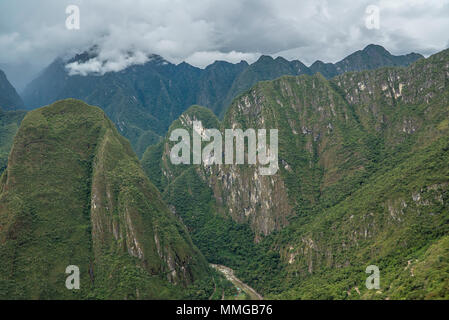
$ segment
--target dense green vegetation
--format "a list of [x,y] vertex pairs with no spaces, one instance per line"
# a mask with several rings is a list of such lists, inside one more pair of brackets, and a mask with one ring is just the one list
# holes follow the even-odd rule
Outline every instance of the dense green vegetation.
[[184,299],[195,300],[230,300],[235,299],[235,296],[237,296],[238,292],[235,286],[229,281],[224,277],[224,275],[213,269],[211,272],[211,277],[200,280],[189,286],[185,295]]
[[[427,59],[423,59],[406,68],[386,68],[356,73],[346,73],[329,81],[319,75],[312,76],[284,77],[274,81],[261,82],[235,99],[219,127],[223,128],[279,128],[279,151],[280,171],[273,178],[253,180],[255,169],[249,166],[220,167],[188,166],[172,166],[167,157],[171,145],[168,140],[148,149],[142,160],[145,171],[163,193],[164,198],[186,224],[194,242],[210,261],[226,265],[234,269],[238,277],[269,298],[294,299],[447,299],[449,290],[447,278],[449,271],[447,244],[449,213],[448,202],[449,164],[449,107],[449,51],[444,51]],[[381,286],[380,290],[367,290],[365,268],[373,263],[381,269]],[[189,109],[171,128],[190,124],[182,119],[197,118],[206,122],[214,116],[196,108],[194,117]],[[285,213],[288,220],[279,228],[271,222]],[[255,203],[244,199],[247,193],[256,194]],[[289,206],[283,205],[282,191],[288,195]],[[264,212],[260,207],[262,203],[273,209]],[[269,227],[269,236],[259,237]],[[257,216],[265,218],[261,224]],[[249,218],[244,214],[251,211]]]
[[[198,281],[211,277],[211,270],[203,256],[192,243],[186,229],[165,205],[159,193],[145,175],[128,141],[121,136],[101,109],[89,106],[78,100],[69,99],[28,113],[23,121],[15,139],[7,168],[0,180],[0,251],[0,297],[11,299],[126,299],[183,298],[189,292],[186,288]],[[81,273],[81,289],[72,291],[65,288],[65,268],[70,265],[79,266]]]
[[0,70],[0,175],[6,167],[10,149],[12,145],[13,139],[24,116],[26,112],[20,111],[12,111],[23,108],[23,102],[13,87],[9,82],[4,72]]
[[[287,267],[290,272],[282,291],[277,293],[279,298],[332,298],[336,299],[349,298],[361,298],[353,291],[351,296],[346,292],[358,287],[362,297],[377,298],[446,298],[449,289],[447,281],[442,281],[448,273],[447,256],[443,248],[448,242],[439,239],[448,234],[449,219],[447,182],[449,178],[448,164],[449,156],[449,147],[447,138],[443,138],[418,153],[410,154],[406,161],[384,173],[374,175],[355,193],[337,205],[318,214],[309,225],[295,223],[283,230],[276,240],[278,246],[291,248],[284,255],[295,255],[295,263]],[[383,286],[378,294],[372,294],[364,286],[366,276],[363,269],[372,264],[380,267]],[[429,247],[439,251],[439,260],[432,262],[432,276],[418,279],[412,275],[415,263],[422,260],[424,265],[429,265],[427,252]],[[297,239],[308,239],[314,244],[310,247],[298,243]],[[420,200],[414,201],[412,194],[419,191]],[[303,256],[297,253],[302,250],[309,250],[308,254]]]

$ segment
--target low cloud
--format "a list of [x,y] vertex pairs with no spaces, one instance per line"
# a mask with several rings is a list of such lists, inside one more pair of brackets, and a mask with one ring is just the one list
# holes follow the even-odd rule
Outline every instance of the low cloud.
[[249,63],[255,62],[261,54],[259,53],[247,53],[232,51],[227,53],[216,51],[199,51],[201,52],[196,52],[190,56],[185,59],[186,62],[193,65],[203,68],[216,61],[227,61],[233,63],[238,63],[243,60]]
[[73,62],[66,65],[69,75],[80,75],[85,76],[89,74],[102,75],[108,72],[117,72],[127,68],[127,67],[146,63],[149,59],[148,55],[139,51],[124,53],[118,51],[108,52],[101,51],[99,56],[90,59],[85,62]]

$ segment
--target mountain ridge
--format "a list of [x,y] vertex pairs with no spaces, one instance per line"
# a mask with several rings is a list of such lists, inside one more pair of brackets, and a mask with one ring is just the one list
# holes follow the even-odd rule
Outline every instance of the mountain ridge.
[[[148,145],[157,143],[174,120],[191,105],[198,104],[207,106],[218,116],[223,116],[228,106],[237,95],[243,92],[259,81],[270,80],[286,75],[311,74],[311,70],[298,60],[288,61],[280,57],[275,59],[268,56],[261,56],[258,61],[250,65],[244,62],[234,64],[226,62],[215,62],[204,69],[197,68],[184,62],[176,65],[166,61],[159,55],[142,65],[133,65],[119,72],[108,72],[103,75],[69,76],[62,60],[56,60],[36,79],[24,90],[23,98],[28,109],[49,104],[56,100],[67,98],[79,98],[91,104],[100,106],[114,122],[121,133],[130,140],[136,153],[141,156]],[[84,53],[69,61],[88,61],[93,55]],[[394,63],[387,59],[380,63]],[[372,66],[359,64],[358,68]]]

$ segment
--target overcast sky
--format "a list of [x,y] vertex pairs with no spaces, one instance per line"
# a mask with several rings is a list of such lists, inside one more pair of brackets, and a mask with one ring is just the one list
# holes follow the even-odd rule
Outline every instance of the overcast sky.
[[[119,69],[133,63],[141,63],[149,53],[155,53],[174,63],[185,61],[202,68],[216,60],[238,62],[243,59],[251,63],[262,54],[281,55],[288,59],[298,59],[308,65],[318,59],[328,62],[336,62],[346,55],[373,43],[382,45],[393,54],[416,52],[428,55],[449,47],[449,0],[225,0],[34,0],[0,0],[0,65],[23,65],[30,62],[37,69],[44,67],[57,56],[83,50],[95,44],[100,47],[100,66],[107,58],[110,70]],[[70,30],[66,29],[66,7],[72,3],[80,8],[80,30]],[[366,28],[367,8],[370,4],[380,8],[379,29]]]

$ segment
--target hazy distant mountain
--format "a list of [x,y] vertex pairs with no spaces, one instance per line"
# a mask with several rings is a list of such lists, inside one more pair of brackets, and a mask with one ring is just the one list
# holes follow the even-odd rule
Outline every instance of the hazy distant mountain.
[[20,109],[24,107],[22,100],[18,94],[15,89],[8,80],[4,72],[0,69],[0,107],[4,110],[15,110]]
[[263,55],[254,63],[249,66],[237,77],[228,93],[227,94],[225,99],[222,103],[221,113],[217,115],[222,115],[235,97],[239,94],[247,90],[259,81],[272,80],[285,75],[292,75],[311,74],[310,69],[306,67],[303,63],[297,60],[289,61],[281,57],[274,59],[270,56]]
[[231,88],[237,76],[248,68],[248,63],[244,61],[237,64],[232,64],[222,61],[217,61],[206,67],[200,78],[200,86],[198,89],[197,98],[195,102],[197,104],[207,106],[217,115],[222,112],[227,95]]
[[27,84],[29,84],[33,79],[37,77],[39,72],[42,71],[40,67],[26,62],[23,63],[0,63],[0,69],[2,69],[6,75],[9,81],[14,87],[19,94],[21,94],[25,88]]

